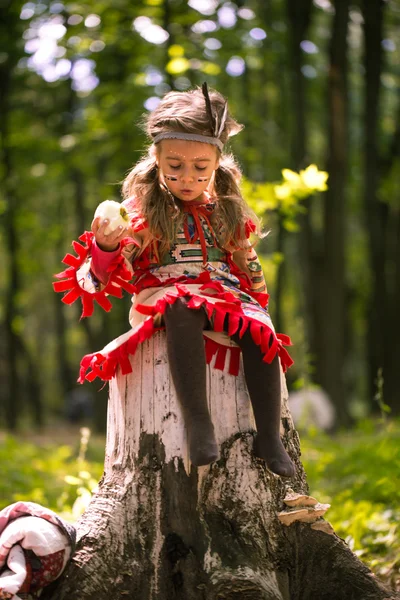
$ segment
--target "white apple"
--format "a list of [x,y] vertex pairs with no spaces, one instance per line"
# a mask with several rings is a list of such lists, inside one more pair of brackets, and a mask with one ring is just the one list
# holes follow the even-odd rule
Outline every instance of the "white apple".
[[110,200],[106,200],[99,204],[95,212],[94,218],[99,217],[102,219],[108,219],[109,223],[104,231],[104,234],[107,235],[111,233],[117,229],[117,227],[121,225],[124,228],[128,226],[129,222],[129,217],[127,212],[125,208],[119,203],[115,201]]

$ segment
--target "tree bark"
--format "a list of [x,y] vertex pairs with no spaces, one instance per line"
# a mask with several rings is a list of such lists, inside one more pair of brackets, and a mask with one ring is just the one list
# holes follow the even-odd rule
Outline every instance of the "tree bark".
[[362,4],[362,12],[364,19],[364,35],[365,51],[364,58],[366,87],[365,92],[365,101],[364,124],[365,131],[364,150],[364,206],[369,248],[369,264],[372,277],[372,288],[366,312],[367,328],[367,353],[369,384],[369,399],[371,403],[371,408],[377,407],[374,401],[376,386],[375,382],[379,367],[384,369],[383,376],[386,377],[384,339],[385,325],[387,321],[387,301],[385,272],[386,252],[386,231],[388,223],[388,204],[379,201],[377,194],[379,179],[378,121],[381,86],[383,23],[384,4],[383,0],[364,0]]
[[347,210],[345,200],[347,177],[348,143],[347,43],[347,38],[349,7],[349,0],[341,0],[335,3],[335,11],[330,48],[330,64],[328,80],[329,130],[328,160],[329,186],[324,198],[324,249],[323,296],[322,309],[324,316],[324,326],[321,332],[321,341],[323,348],[320,353],[321,383],[333,402],[337,412],[337,420],[344,425],[349,425],[349,417],[347,395],[347,388],[345,380],[346,336],[346,288],[345,265],[346,229],[345,215]]
[[[209,403],[221,455],[218,461],[207,467],[197,468],[190,466],[181,412],[169,372],[164,332],[160,332],[140,347],[132,361],[133,375],[119,376],[111,382],[105,469],[98,491],[78,525],[79,547],[62,579],[42,596],[43,600],[79,599],[118,600],[128,597],[143,600],[279,600],[321,598],[373,600],[394,597],[378,583],[321,518],[313,524],[299,523],[286,528],[276,514],[283,509],[282,499],[288,491],[288,483],[268,471],[252,453],[253,419],[243,374],[236,377],[208,368]],[[289,483],[298,492],[307,493],[305,475],[300,462],[299,440],[287,409],[285,385],[282,412],[283,440],[297,467],[297,474]]]
[[20,389],[18,377],[18,334],[15,328],[15,320],[18,315],[17,298],[20,286],[20,277],[18,259],[19,243],[18,243],[16,218],[17,212],[17,195],[15,167],[13,160],[9,133],[12,102],[11,97],[13,89],[13,71],[21,55],[15,41],[18,37],[19,11],[20,7],[18,3],[5,2],[1,7],[0,18],[0,36],[8,51],[3,53],[5,57],[0,66],[0,158],[1,180],[6,210],[2,219],[3,223],[5,243],[7,250],[7,290],[4,303],[4,326],[6,341],[8,384],[8,389],[5,399],[5,417],[7,428],[16,431],[21,410]]
[[[290,131],[290,167],[297,170],[306,166],[306,158],[308,141],[306,111],[305,79],[301,70],[303,59],[300,44],[305,38],[311,21],[312,0],[286,0],[286,9],[288,25],[288,52],[290,71],[290,87],[292,103],[287,115]],[[301,228],[299,236],[300,256],[303,278],[305,283],[303,287],[306,326],[312,354],[314,349],[314,326],[315,320],[312,311],[312,294],[315,287],[307,285],[308,280],[312,280],[311,271],[312,265],[309,259],[309,250],[311,226],[310,219],[311,204],[306,200],[307,210],[299,219]],[[282,310],[285,285],[285,280],[287,276],[287,266],[285,258],[277,267],[275,291],[275,299],[276,309],[274,321],[278,331],[285,330]],[[278,213],[278,221],[277,252],[285,255],[286,237],[283,214]]]
[[[396,189],[389,197],[385,197],[384,201],[388,207],[388,225],[386,239],[387,256],[386,261],[387,303],[386,320],[384,328],[385,365],[384,380],[384,397],[386,404],[390,405],[393,415],[400,415],[400,401],[398,391],[398,366],[400,362],[400,346],[397,342],[400,337],[400,314],[398,308],[400,304],[400,190]],[[380,161],[380,174],[382,182],[387,178],[397,177],[398,166],[400,161],[400,87],[397,91],[397,109],[395,118],[396,128],[390,140],[387,151]]]
[[172,15],[172,3],[168,0],[163,0],[162,7],[163,17],[163,27],[169,34],[168,38],[165,45],[165,56],[163,68],[165,75],[166,79],[166,83],[170,86],[171,90],[175,90],[174,82],[174,78],[171,73],[166,70],[167,65],[171,58],[169,54],[169,49],[174,45],[175,41],[175,37],[171,26],[174,22]]
[[[323,250],[312,225],[313,199],[311,197],[304,200],[305,212],[298,217],[300,229],[298,236],[298,257],[301,280],[301,301],[309,349],[308,353],[315,368],[315,382],[321,385],[322,381],[320,358],[325,349],[320,342],[320,333],[324,325],[319,292],[319,286],[315,283],[320,281],[323,270]],[[298,170],[307,166],[308,160],[308,140],[305,78],[301,70],[303,59],[300,44],[306,37],[310,25],[313,6],[312,0],[286,0],[287,19],[289,24],[288,33],[288,47],[290,71],[290,89],[292,104],[288,112],[288,119],[292,114],[291,133],[291,147],[290,156],[292,169]],[[284,236],[282,221],[280,227]],[[283,279],[282,275],[277,276]]]
[[286,0],[287,17],[289,26],[288,33],[289,57],[291,72],[291,90],[293,101],[292,109],[293,111],[293,122],[291,128],[291,157],[294,169],[298,169],[305,166],[308,142],[307,138],[306,101],[304,77],[301,69],[303,62],[300,44],[304,39],[310,24],[311,17],[311,13],[313,6],[312,0]]

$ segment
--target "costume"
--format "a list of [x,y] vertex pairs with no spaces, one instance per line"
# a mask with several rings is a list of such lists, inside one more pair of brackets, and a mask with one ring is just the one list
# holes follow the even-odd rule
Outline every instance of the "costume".
[[[215,355],[213,367],[223,370],[226,366],[231,374],[238,375],[241,349],[228,337],[238,331],[241,336],[249,328],[253,340],[260,348],[266,362],[270,363],[278,353],[284,372],[293,362],[284,346],[291,344],[289,336],[275,333],[267,308],[268,293],[256,291],[260,286],[234,263],[231,252],[219,246],[217,226],[211,223],[217,200],[206,196],[202,202],[184,202],[181,207],[184,212],[183,227],[177,232],[175,242],[166,254],[160,255],[158,242],[151,240],[140,254],[138,240],[126,238],[116,252],[103,252],[96,246],[93,233],[85,232],[80,239],[84,244],[72,243],[78,256],[68,254],[63,261],[70,267],[56,276],[61,280],[54,284],[55,291],[65,291],[63,302],[70,304],[80,297],[83,305],[82,316],[91,316],[94,300],[108,311],[111,307],[108,295],[121,297],[123,289],[134,294],[129,319],[132,329],[114,340],[100,351],[87,355],[82,359],[79,381],[99,379],[106,381],[114,376],[119,365],[123,374],[132,372],[129,356],[134,354],[138,345],[163,328],[162,316],[168,306],[184,296],[190,309],[205,308],[210,324],[210,330],[204,330],[206,359],[209,364]],[[147,230],[147,225],[138,210],[135,200],[123,202],[130,216],[133,233]],[[249,245],[247,265],[250,270],[260,268],[253,259],[258,257]],[[251,233],[253,226],[250,221],[246,225],[247,237]],[[224,323],[229,329],[224,334]]]
[[20,501],[9,506],[0,511],[0,599],[17,600],[23,598],[38,598],[44,588],[60,576],[75,548],[76,536],[75,528],[50,510],[33,502],[24,502]]

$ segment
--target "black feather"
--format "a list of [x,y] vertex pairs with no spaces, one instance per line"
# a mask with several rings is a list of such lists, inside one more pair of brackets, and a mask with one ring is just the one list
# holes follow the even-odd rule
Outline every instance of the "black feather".
[[212,107],[209,95],[207,82],[204,82],[202,86],[202,91],[205,99],[206,109],[207,114],[209,119],[211,132],[214,137],[216,136],[216,123],[214,115],[212,109]]

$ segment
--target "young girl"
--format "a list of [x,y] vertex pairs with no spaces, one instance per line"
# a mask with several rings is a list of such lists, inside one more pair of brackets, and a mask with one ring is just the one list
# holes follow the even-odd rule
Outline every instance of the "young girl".
[[129,216],[129,225],[108,233],[108,220],[98,217],[93,220],[91,233],[87,232],[80,238],[84,245],[73,243],[79,257],[68,255],[64,260],[70,267],[58,276],[62,281],[55,284],[56,291],[69,291],[62,300],[69,304],[81,296],[84,317],[93,313],[93,299],[108,311],[111,306],[107,295],[121,296],[122,288],[134,293],[130,319],[132,330],[113,341],[100,352],[85,356],[82,361],[80,380],[111,379],[119,364],[123,374],[131,372],[129,357],[140,343],[152,336],[155,331],[165,327],[170,368],[187,427],[191,461],[196,466],[209,464],[219,457],[206,397],[206,365],[215,355],[215,368],[223,369],[228,356],[230,373],[238,374],[240,353],[243,357],[244,371],[257,429],[255,452],[275,474],[289,477],[294,474],[294,466],[280,439],[280,361],[284,370],[293,363],[283,345],[291,344],[289,337],[275,333],[267,309],[268,296],[261,267],[249,238],[251,233],[260,235],[259,220],[246,204],[239,189],[240,171],[232,156],[223,152],[228,138],[241,130],[241,126],[229,115],[225,99],[217,92],[209,92],[205,83],[201,89],[168,93],[147,119],[147,132],[152,142],[147,154],[130,172],[123,183],[124,206]]

